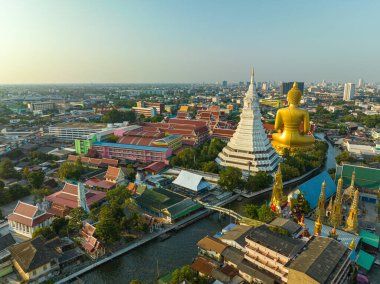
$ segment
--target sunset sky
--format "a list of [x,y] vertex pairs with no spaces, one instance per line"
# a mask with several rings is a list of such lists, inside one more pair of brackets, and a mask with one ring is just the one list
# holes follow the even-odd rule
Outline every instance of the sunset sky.
[[375,81],[380,82],[380,16],[380,1],[314,1],[194,0],[140,0],[132,1],[60,0],[36,0],[32,1],[0,0],[0,84],[32,83],[175,83],[230,81],[248,81],[251,65],[255,66],[256,80],[311,81],[322,81],[356,82],[362,77],[366,82]]

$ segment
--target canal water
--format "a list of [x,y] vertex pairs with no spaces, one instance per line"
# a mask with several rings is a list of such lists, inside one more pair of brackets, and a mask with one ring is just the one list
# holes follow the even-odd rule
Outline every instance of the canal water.
[[[177,232],[170,238],[162,242],[155,240],[101,266],[80,278],[86,283],[110,283],[114,284],[119,283],[128,283],[135,278],[145,283],[155,283],[158,274],[163,275],[175,269],[184,265],[190,264],[197,254],[197,248],[196,243],[202,238],[207,235],[213,235],[218,232],[231,221],[229,217],[219,220],[219,215],[216,213]],[[244,200],[240,202],[236,201],[226,207],[242,213],[245,204],[251,202],[260,205],[270,200],[271,193],[267,193],[256,197],[252,200]],[[335,168],[335,156],[340,152],[338,148],[334,147],[329,142],[329,147],[325,170],[331,168]],[[318,138],[323,139],[325,134],[319,132]]]
[[98,284],[105,283],[127,283],[136,278],[144,283],[155,283],[158,274],[163,275],[181,266],[190,264],[197,254],[197,242],[205,236],[208,235],[212,236],[224,227],[229,224],[230,220],[226,217],[219,220],[219,215],[215,213],[175,233],[168,239],[164,241],[155,240],[131,251],[124,255],[111,261],[80,277],[86,283],[94,283]]

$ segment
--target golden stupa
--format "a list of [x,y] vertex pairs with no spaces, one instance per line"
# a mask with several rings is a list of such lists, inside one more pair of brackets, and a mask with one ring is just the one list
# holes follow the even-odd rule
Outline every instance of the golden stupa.
[[[308,134],[310,129],[309,113],[305,110],[298,108],[302,95],[302,94],[298,87],[295,81],[292,88],[287,95],[288,107],[280,109],[277,111],[274,129],[278,132],[272,135],[272,145],[277,152],[281,155],[284,154],[285,149],[288,149],[291,153],[297,150],[312,149],[315,141],[313,136]],[[303,128],[301,132],[300,126],[303,122]]]

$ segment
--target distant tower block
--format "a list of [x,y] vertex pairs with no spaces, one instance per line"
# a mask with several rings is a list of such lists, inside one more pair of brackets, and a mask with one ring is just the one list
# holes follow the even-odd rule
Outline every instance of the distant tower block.
[[356,232],[358,227],[358,212],[359,194],[359,190],[356,190],[354,196],[353,202],[352,202],[347,220],[347,224],[346,229],[347,231],[351,231]]
[[279,161],[279,157],[273,148],[267,137],[262,124],[258,98],[256,92],[254,80],[254,72],[252,68],[251,81],[248,90],[245,95],[243,111],[242,111],[239,124],[232,138],[220,153],[216,159],[216,163],[224,167],[229,166],[241,169],[244,175],[248,175],[260,171],[272,173],[277,169],[277,165]]

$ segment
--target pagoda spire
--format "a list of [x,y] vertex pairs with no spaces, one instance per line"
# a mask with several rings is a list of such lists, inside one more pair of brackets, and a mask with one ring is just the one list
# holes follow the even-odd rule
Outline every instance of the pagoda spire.
[[354,250],[355,248],[355,240],[354,237],[350,243],[349,248],[350,250]]
[[254,84],[254,68],[252,65],[251,75],[251,79],[250,83],[253,84]]
[[357,231],[358,225],[358,210],[359,196],[359,192],[358,188],[355,192],[353,201],[350,208],[349,214],[347,219],[347,223],[346,230],[351,231]]
[[321,218],[319,215],[315,223],[314,231],[314,235],[317,236],[321,235],[322,225]]
[[78,188],[78,198],[77,196],[78,207],[82,207],[88,214],[90,211],[87,204],[86,198],[86,194],[85,189],[83,183],[79,182],[77,186]]
[[342,176],[338,181],[336,197],[335,198],[333,205],[331,217],[331,224],[335,226],[340,226],[342,223],[342,209],[343,185],[343,181]]
[[260,171],[264,171],[272,174],[276,171],[278,163],[280,159],[279,157],[273,148],[265,132],[261,118],[262,116],[260,110],[259,102],[256,91],[254,79],[254,70],[252,67],[251,82],[245,94],[243,102],[243,109],[240,115],[240,120],[236,130],[226,147],[225,146],[216,159],[216,163],[223,167],[229,166],[241,169],[244,176],[256,173]]
[[279,214],[283,205],[285,205],[286,201],[286,197],[283,196],[283,187],[282,174],[280,165],[280,163],[277,171],[275,175],[275,178],[273,186],[271,201],[271,205],[272,211],[273,211]]
[[323,220],[325,216],[325,197],[326,183],[324,180],[321,187],[321,192],[319,197],[317,209],[317,217]]
[[356,174],[355,168],[353,172],[352,171],[351,182],[351,187],[354,187],[355,180]]

